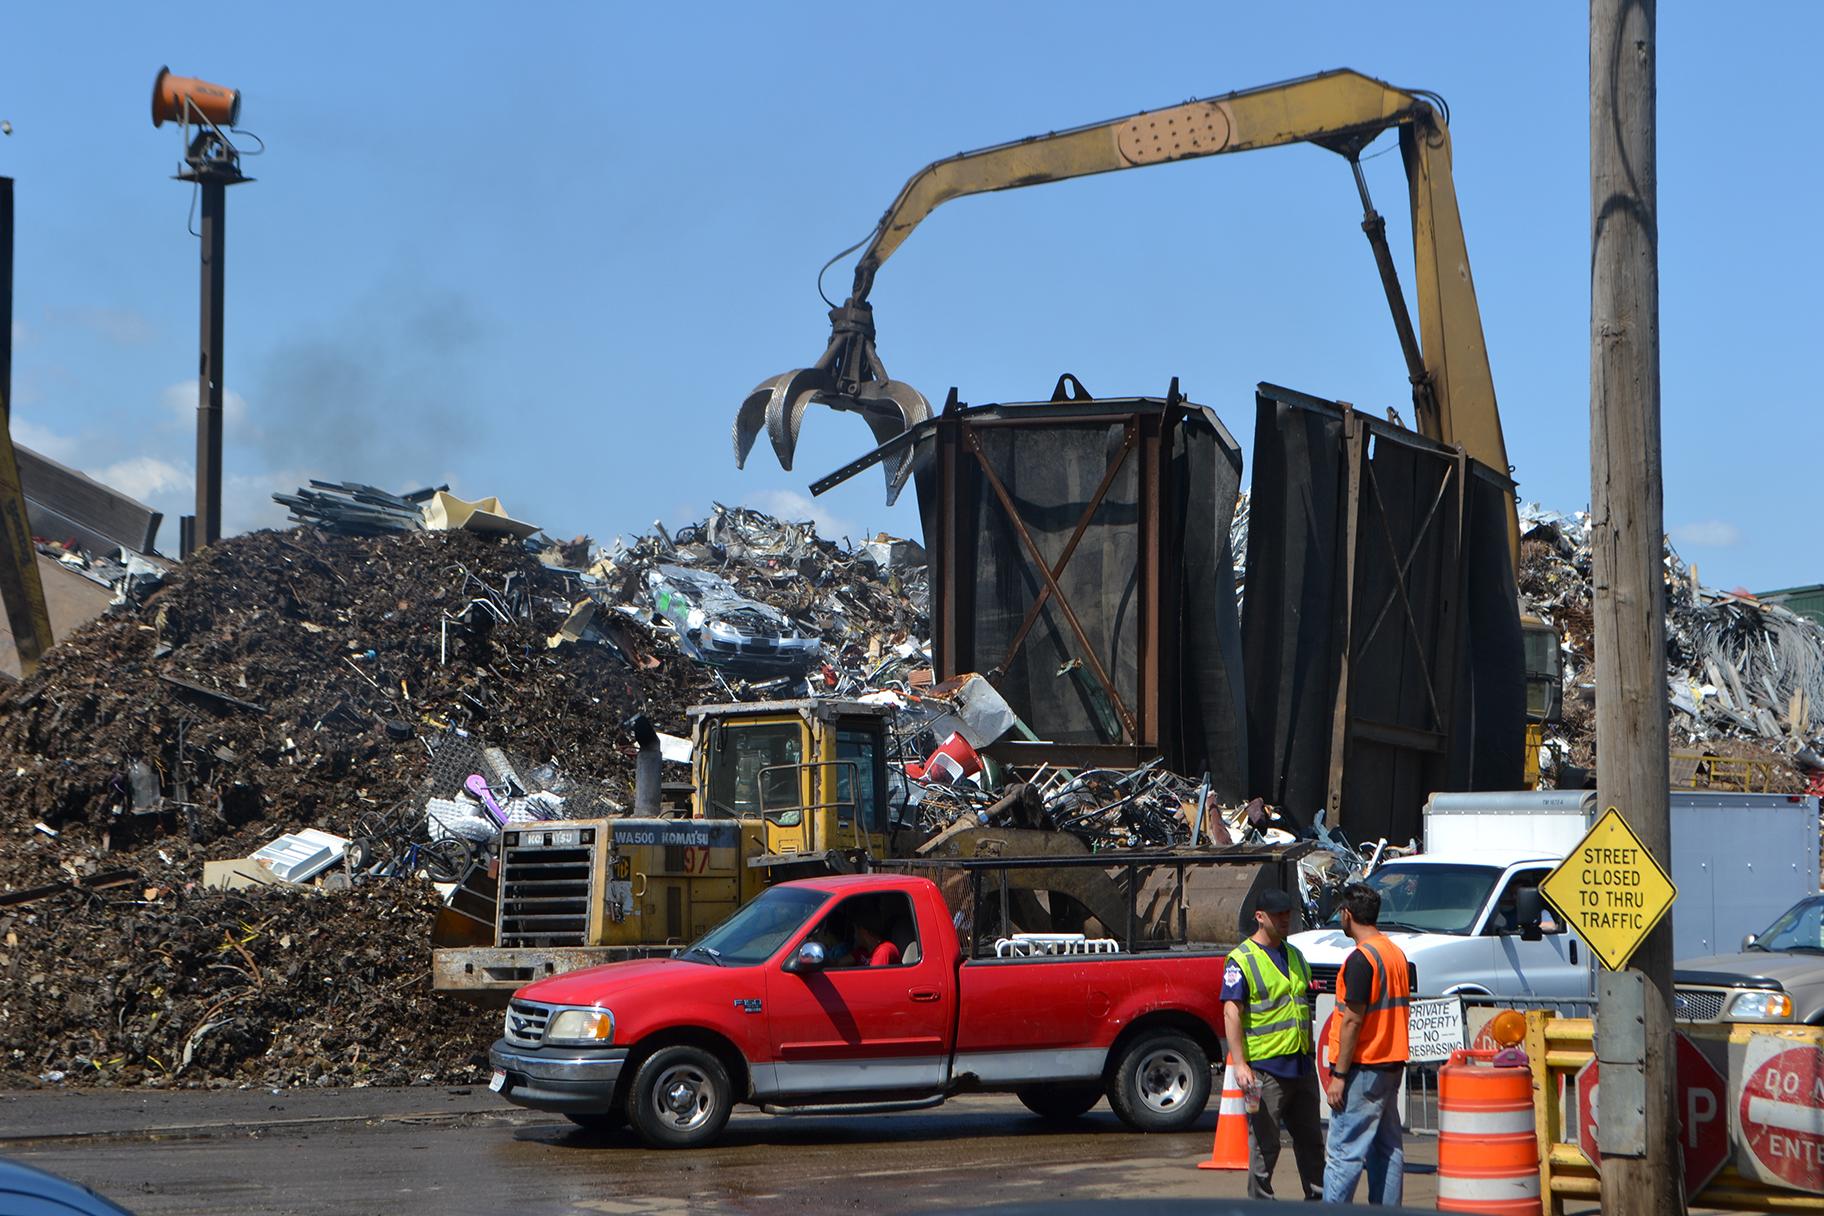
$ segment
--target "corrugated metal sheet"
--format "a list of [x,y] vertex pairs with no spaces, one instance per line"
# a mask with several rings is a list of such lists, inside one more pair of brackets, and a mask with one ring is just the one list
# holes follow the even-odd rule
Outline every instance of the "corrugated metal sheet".
[[154,553],[162,513],[54,460],[15,444],[21,482],[26,501],[29,522],[34,535],[53,541],[74,541],[93,554],[105,555],[121,547],[141,553]]

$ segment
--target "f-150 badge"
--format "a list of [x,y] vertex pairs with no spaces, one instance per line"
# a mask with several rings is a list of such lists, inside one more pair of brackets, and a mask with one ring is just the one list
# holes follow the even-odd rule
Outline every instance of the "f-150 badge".
[[762,1010],[762,1000],[757,998],[736,998],[733,1002],[734,1006],[748,1013],[759,1014]]

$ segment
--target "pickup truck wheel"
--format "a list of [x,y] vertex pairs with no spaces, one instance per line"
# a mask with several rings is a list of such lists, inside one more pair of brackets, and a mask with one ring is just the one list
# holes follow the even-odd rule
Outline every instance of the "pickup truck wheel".
[[1195,1040],[1180,1032],[1159,1030],[1141,1034],[1122,1051],[1108,1082],[1108,1096],[1115,1113],[1133,1129],[1150,1132],[1175,1131],[1189,1127],[1205,1110],[1211,1089],[1211,1073],[1207,1053]]
[[707,1145],[719,1137],[732,1111],[732,1089],[726,1069],[714,1055],[697,1047],[680,1045],[662,1048],[644,1060],[635,1073],[628,1097],[628,1119],[647,1145],[659,1148],[686,1148]]
[[1049,1122],[1066,1122],[1077,1119],[1093,1108],[1102,1098],[1102,1089],[1094,1084],[1081,1085],[1052,1084],[1022,1088],[1016,1091],[1017,1099],[1032,1113]]

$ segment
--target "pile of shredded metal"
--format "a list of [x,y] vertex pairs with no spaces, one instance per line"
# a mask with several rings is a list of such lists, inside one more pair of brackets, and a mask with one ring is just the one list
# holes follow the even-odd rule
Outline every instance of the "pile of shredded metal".
[[[135,611],[101,618],[51,651],[39,673],[0,704],[0,764],[12,773],[11,796],[0,809],[0,892],[130,864],[153,869],[163,853],[181,868],[207,857],[239,857],[285,830],[309,826],[343,832],[357,814],[402,799],[424,777],[428,735],[460,727],[625,790],[631,759],[617,724],[641,709],[666,729],[681,729],[683,705],[706,687],[694,664],[628,660],[605,646],[545,646],[566,615],[573,590],[520,546],[456,531],[364,539],[300,532],[259,532],[218,543],[181,567]],[[653,646],[636,622],[627,622],[627,650]]]
[[429,931],[440,900],[429,885],[390,880],[336,892],[273,887],[227,892],[133,884],[105,891],[67,891],[6,912],[0,946],[5,992],[0,997],[0,1084],[203,1086],[458,1083],[483,1076],[478,1058],[496,1031],[499,1015],[435,996],[429,990]]
[[[0,1070],[14,1080],[295,1082],[462,1075],[477,1038],[471,1011],[433,1008],[427,980],[434,891],[412,879],[380,880],[351,892],[209,892],[199,885],[204,860],[244,856],[282,833],[311,826],[346,835],[355,816],[405,797],[424,779],[428,737],[457,725],[624,787],[631,763],[616,724],[642,708],[672,730],[705,682],[682,660],[643,667],[602,646],[547,649],[545,639],[567,615],[570,587],[521,546],[455,532],[361,539],[302,531],[233,537],[189,561],[134,610],[100,619],[54,649],[37,675],[0,704],[0,764],[13,775],[0,815]],[[628,650],[645,631],[629,621]]]
[[[1675,772],[1674,779],[1722,785],[1722,773],[1742,774],[1743,768],[1711,764],[1716,759],[1751,762],[1757,771],[1747,780],[1780,791],[1799,791],[1824,761],[1824,626],[1777,605],[1704,587],[1667,541],[1664,561],[1667,602],[1667,696],[1671,706],[1670,746],[1691,772]],[[1520,590],[1535,611],[1560,628],[1564,645],[1564,721],[1547,737],[1548,752],[1584,769],[1594,765],[1594,650],[1590,526],[1587,513],[1563,515],[1529,505],[1521,510],[1523,539]]]
[[591,572],[604,579],[607,599],[653,621],[644,576],[661,564],[689,567],[724,577],[743,595],[779,611],[823,643],[824,660],[810,681],[745,679],[735,672],[709,671],[729,701],[773,696],[840,695],[891,687],[904,688],[910,671],[929,665],[929,586],[923,551],[908,542],[879,538],[854,548],[818,536],[811,523],[784,521],[753,509],[716,505],[707,519],[669,533],[655,523],[653,533],[613,545]]
[[[439,897],[420,879],[363,878],[351,889],[205,890],[204,861],[243,857],[284,833],[312,827],[348,836],[356,817],[420,795],[434,744],[455,729],[630,799],[634,749],[621,724],[641,711],[662,731],[686,732],[685,707],[756,692],[683,657],[648,610],[612,580],[586,572],[588,545],[532,546],[463,532],[412,531],[367,538],[303,528],[228,538],[190,559],[138,603],[92,623],[54,648],[35,676],[0,700],[0,766],[12,776],[0,814],[0,1084],[291,1084],[470,1080],[496,1019],[431,994],[429,936]],[[683,537],[637,541],[670,548],[666,560],[711,562],[751,594],[766,591],[824,634],[838,684],[863,663],[925,635],[921,609],[907,607],[894,576],[797,526],[745,511],[735,516],[752,540],[742,551]],[[588,640],[564,639],[561,627],[586,597],[605,608]],[[766,536],[790,536],[789,546],[769,553]]]

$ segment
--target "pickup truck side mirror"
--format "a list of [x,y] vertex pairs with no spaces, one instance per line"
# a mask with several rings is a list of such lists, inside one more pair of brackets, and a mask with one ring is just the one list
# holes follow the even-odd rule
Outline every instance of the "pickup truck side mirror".
[[825,950],[819,942],[808,941],[801,944],[796,953],[784,963],[782,969],[787,972],[794,973],[816,972],[822,969],[826,960]]
[[1541,941],[1543,936],[1541,925],[1544,908],[1543,898],[1537,888],[1525,888],[1515,892],[1516,914],[1522,941]]
[[1744,953],[1758,942],[1758,934],[1751,932],[1742,938],[1741,948]]

